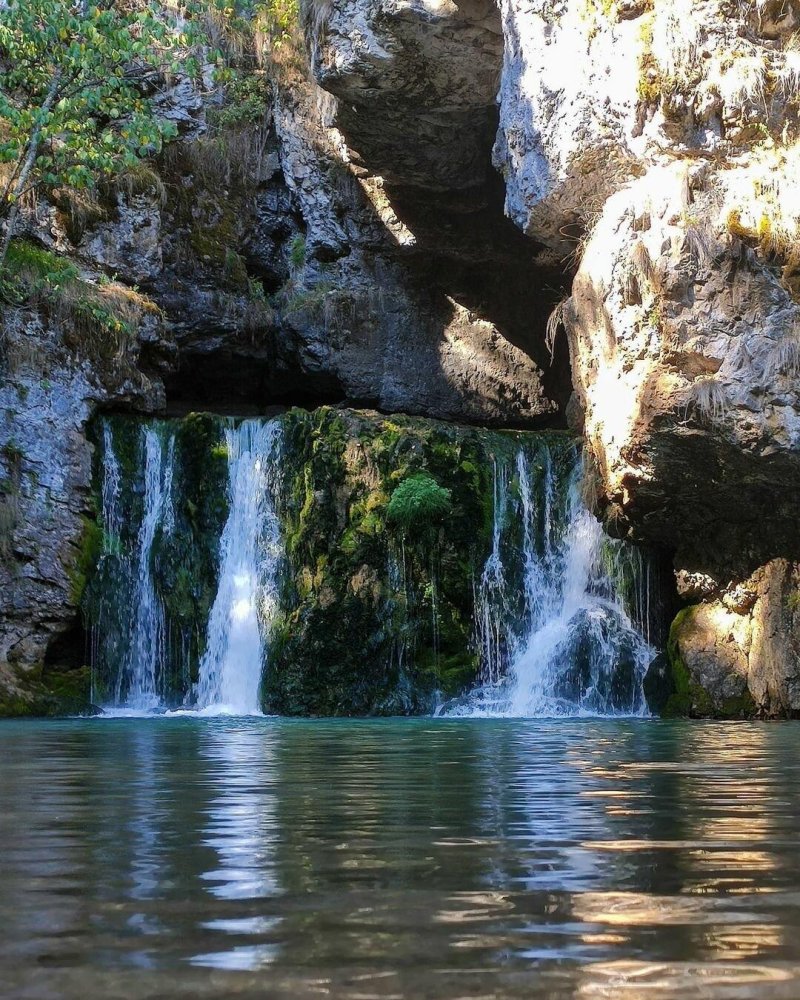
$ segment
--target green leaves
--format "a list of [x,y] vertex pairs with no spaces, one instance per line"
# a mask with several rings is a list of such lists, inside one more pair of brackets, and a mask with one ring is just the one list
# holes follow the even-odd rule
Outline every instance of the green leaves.
[[440,486],[429,473],[421,472],[408,477],[393,491],[387,510],[388,521],[407,531],[414,529],[424,530],[442,521],[451,511],[452,507],[450,490]]
[[26,191],[41,186],[93,187],[101,177],[159,151],[163,143],[177,134],[173,123],[158,120],[143,85],[148,70],[166,71],[179,38],[158,15],[155,7],[132,12],[117,4],[83,7],[72,0],[10,0],[0,13],[0,162],[20,164],[16,183],[1,194],[0,217],[9,213],[9,208]]

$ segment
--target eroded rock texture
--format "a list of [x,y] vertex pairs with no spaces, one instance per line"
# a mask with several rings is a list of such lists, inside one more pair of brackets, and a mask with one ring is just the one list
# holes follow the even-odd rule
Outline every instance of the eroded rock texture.
[[799,14],[796,3],[744,5],[722,2],[521,3],[505,0],[501,6],[506,44],[500,96],[500,127],[493,154],[507,184],[506,210],[519,227],[562,259],[571,251],[578,268],[571,296],[553,319],[568,330],[578,413],[598,469],[601,505],[611,530],[673,551],[677,570],[708,580],[707,601],[684,623],[685,667],[717,710],[736,693],[751,692],[753,709],[771,715],[794,711],[788,655],[793,618],[781,618],[781,628],[762,629],[764,599],[750,616],[718,608],[714,597],[773,574],[774,560],[800,558],[797,529],[799,398],[798,394],[797,207],[795,195],[798,119],[796,59],[791,42]]
[[99,407],[122,406],[142,412],[158,411],[164,404],[163,388],[157,376],[158,357],[169,357],[171,347],[158,317],[145,315],[130,337],[113,344],[84,338],[80,341],[58,324],[22,308],[9,310],[3,317],[3,378],[0,388],[0,620],[0,713],[48,711],[53,684],[48,675],[51,659],[58,671],[62,707],[69,704],[73,689],[87,686],[85,638],[78,610],[86,575],[94,558],[97,532],[92,487],[92,449],[86,437],[86,422]]

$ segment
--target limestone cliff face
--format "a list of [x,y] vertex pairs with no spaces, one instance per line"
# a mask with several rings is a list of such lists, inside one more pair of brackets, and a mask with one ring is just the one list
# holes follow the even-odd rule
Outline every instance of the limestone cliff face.
[[[553,318],[568,331],[575,390],[596,464],[607,524],[620,534],[657,543],[672,551],[684,599],[708,599],[678,633],[675,648],[692,682],[711,693],[705,709],[720,712],[725,700],[748,691],[755,708],[767,714],[795,713],[793,617],[780,607],[779,590],[790,596],[792,571],[783,560],[800,558],[796,527],[800,461],[800,397],[798,389],[797,209],[793,181],[798,146],[797,59],[792,42],[799,13],[795,3],[742,5],[719,2],[520,3],[504,0],[502,7],[506,44],[495,160],[507,180],[507,210],[522,229],[563,255],[571,246],[578,268],[571,295]],[[747,611],[729,609],[741,587],[754,595]]]
[[86,661],[84,633],[75,620],[87,572],[94,557],[95,512],[91,490],[92,449],[84,433],[87,420],[99,408],[124,407],[143,412],[157,412],[164,404],[163,387],[156,376],[143,374],[144,360],[171,354],[160,316],[146,312],[127,336],[113,345],[74,340],[74,332],[55,319],[25,308],[9,309],[3,316],[3,378],[0,387],[0,604],[0,701],[5,711],[30,711],[32,704],[47,711],[46,691],[52,689],[49,667],[80,668]]
[[[49,643],[76,620],[72,585],[89,482],[85,421],[97,409],[252,411],[279,404],[349,401],[381,409],[498,426],[580,425],[597,471],[598,507],[612,532],[657,546],[674,559],[680,596],[699,610],[682,618],[671,648],[684,711],[795,713],[795,613],[800,425],[800,202],[797,197],[800,63],[793,40],[800,24],[796,0],[744,4],[723,0],[477,0],[309,0],[303,14],[308,68],[275,81],[262,120],[219,136],[209,128],[210,96],[181,80],[161,96],[163,113],[175,119],[182,136],[149,171],[105,193],[99,214],[42,202],[27,222],[30,239],[78,263],[83,281],[138,286],[152,305],[123,349],[102,360],[75,343],[65,318],[22,309],[5,318],[4,448],[6,632],[0,662],[38,670]],[[48,485],[41,470],[67,454],[66,472]]]

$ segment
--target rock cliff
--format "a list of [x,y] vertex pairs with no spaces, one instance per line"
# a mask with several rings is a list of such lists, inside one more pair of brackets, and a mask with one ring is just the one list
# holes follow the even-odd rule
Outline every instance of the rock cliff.
[[[701,711],[730,713],[735,695],[737,712],[793,713],[796,666],[790,561],[800,557],[795,513],[798,484],[798,366],[797,206],[791,179],[797,154],[798,108],[795,4],[702,2],[528,3],[502,3],[506,43],[495,159],[507,182],[507,211],[523,230],[562,256],[571,243],[577,268],[571,295],[554,314],[550,331],[567,328],[576,398],[595,463],[606,524],[622,536],[654,542],[673,553],[681,596],[703,603],[676,625],[673,647],[676,676],[711,693]],[[745,609],[738,602],[742,591],[752,595]]]
[[75,263],[77,280],[95,304],[113,282],[132,295],[119,337],[101,350],[76,313],[31,301],[4,314],[2,593],[2,672],[13,691],[20,670],[36,677],[48,657],[79,662],[76,592],[90,507],[87,420],[98,410],[262,412],[273,405],[342,402],[491,426],[571,426],[584,432],[594,467],[598,509],[611,533],[658,547],[674,564],[682,611],[670,639],[674,710],[699,714],[796,714],[798,541],[800,317],[800,204],[797,193],[800,62],[795,43],[800,14],[796,0],[525,0],[468,0],[309,0],[302,12],[305,51],[282,56],[256,115],[220,126],[220,94],[180,79],[163,88],[161,108],[179,126],[180,138],[152,165],[110,187],[94,205],[42,201],[26,218],[31,245]]

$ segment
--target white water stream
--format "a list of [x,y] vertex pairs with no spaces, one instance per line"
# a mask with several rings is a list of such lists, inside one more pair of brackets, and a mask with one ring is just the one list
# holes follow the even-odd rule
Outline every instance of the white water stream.
[[142,431],[145,460],[143,514],[137,538],[133,617],[131,625],[131,639],[118,672],[114,704],[137,712],[155,710],[161,703],[159,680],[164,665],[166,641],[164,608],[156,590],[152,569],[152,550],[157,530],[162,523],[170,524],[175,519],[171,510],[174,454],[174,435],[170,435],[165,453],[162,438],[156,426],[143,426]]
[[[511,502],[509,469],[495,469],[495,504],[493,546],[482,576],[477,603],[477,630],[482,656],[484,683],[467,702],[452,710],[455,714],[542,717],[574,715],[639,715],[647,713],[642,681],[654,654],[632,616],[624,595],[626,580],[621,557],[623,546],[605,537],[599,524],[582,503],[580,471],[577,460],[564,498],[558,495],[562,487],[547,448],[534,469],[524,449],[519,451],[516,464],[517,502]],[[522,616],[513,621],[513,592],[503,554],[503,538],[513,518],[521,519],[522,555]],[[636,591],[636,602],[644,607],[647,599]],[[647,581],[635,580],[637,589]]]
[[201,661],[196,703],[197,709],[207,714],[258,714],[260,710],[260,688],[265,659],[264,633],[277,607],[280,565],[282,552],[279,522],[275,510],[275,491],[281,436],[278,421],[248,420],[226,431],[228,458],[230,512],[220,541],[220,568],[218,590],[209,618],[206,650]]

